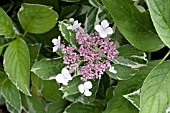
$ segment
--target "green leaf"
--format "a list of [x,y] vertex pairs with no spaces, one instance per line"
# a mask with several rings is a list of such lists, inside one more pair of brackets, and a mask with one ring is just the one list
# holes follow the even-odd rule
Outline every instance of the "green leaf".
[[126,44],[128,45],[124,45],[118,48],[119,53],[118,57],[117,57],[112,61],[116,64],[118,64],[126,66],[133,68],[139,68],[143,66],[146,66],[146,64],[148,61],[146,58],[146,53],[133,47],[133,46]]
[[1,87],[0,85],[0,105],[4,105],[6,101],[5,100],[5,99],[2,94]]
[[113,92],[114,88],[115,87],[111,86],[106,90],[106,101],[108,101],[112,99],[113,97]]
[[81,0],[61,0],[59,1],[70,2],[79,2]]
[[[28,36],[26,37],[35,41],[35,42],[40,44],[41,42],[42,44],[41,54],[43,54],[44,51],[45,55],[46,56],[47,56],[51,57],[51,53],[49,54],[49,50],[50,52],[53,50],[50,51],[48,47],[52,47],[52,40],[54,37],[58,37],[59,33],[59,31],[58,26],[56,26],[49,31],[45,33],[41,34],[35,34],[29,33],[25,36]],[[48,52],[48,53],[46,52],[47,50]]]
[[138,70],[136,69],[134,69],[130,67],[125,66],[118,64],[114,64],[116,65],[112,65],[117,72],[118,73],[113,73],[107,70],[106,73],[111,77],[118,80],[122,80],[127,79],[135,75]]
[[147,1],[149,9],[151,16],[153,22],[157,32],[160,37],[166,46],[167,45],[170,49],[170,22],[169,18],[170,14],[169,16],[170,12],[170,1],[168,0],[149,0]]
[[70,5],[72,6],[67,6],[63,8],[60,15],[60,19],[70,18],[75,14],[79,7],[80,6],[74,5]]
[[7,76],[4,71],[0,71],[0,85],[4,84],[3,83],[7,78]]
[[22,0],[26,3],[37,4],[39,4],[51,6],[53,6],[54,10],[57,11],[59,10],[59,0],[35,0],[37,1],[33,0]]
[[95,0],[89,0],[89,3],[93,6],[97,8],[101,5]]
[[77,103],[73,103],[69,106],[66,108],[65,113],[102,113],[102,107],[96,107],[93,105],[85,105],[79,102]]
[[139,112],[137,108],[133,105],[126,99],[122,96],[130,93],[131,93],[137,90],[142,87],[142,84],[145,79],[150,72],[159,62],[160,61],[151,61],[153,62],[149,62],[147,66],[143,67],[142,66],[138,72],[137,74],[132,77],[126,80],[120,81],[118,83],[117,87],[114,89],[113,94],[114,94],[112,99],[108,102],[106,110],[105,109],[104,113],[137,113]]
[[45,106],[44,106],[42,101],[40,101],[33,93],[32,96],[27,96],[23,94],[21,95],[22,99],[22,104],[25,110],[30,113],[46,113]]
[[9,112],[12,113],[20,113],[22,111],[18,111],[12,106],[7,102],[6,101],[6,106]]
[[99,8],[93,7],[88,11],[86,15],[85,26],[85,31],[89,34],[93,33],[94,31],[94,27],[97,23],[98,25],[100,21],[106,19],[109,21],[110,24],[113,20],[110,14],[105,7],[101,6],[97,7]]
[[15,84],[17,88],[27,95],[30,95],[29,89],[30,81],[30,62],[29,53],[27,45],[21,38],[17,38],[17,39],[10,43],[8,47],[5,52],[4,59],[4,69],[9,77],[10,80]]
[[29,44],[28,47],[30,55],[30,67],[37,61],[41,47],[41,44]]
[[43,88],[44,87],[43,80],[35,74],[33,73],[31,73],[31,81],[33,85],[33,87],[34,85],[36,89],[41,91]]
[[169,68],[170,64],[170,61],[167,61],[155,67],[149,74],[144,82],[141,90],[141,94],[140,103],[141,109],[140,113],[165,113],[166,109],[169,105],[170,97],[169,99],[170,91],[170,72]]
[[83,103],[87,103],[91,102],[95,99],[96,95],[99,85],[100,81],[98,80],[92,81],[92,85],[93,85],[92,89],[89,90],[92,92],[92,95],[89,97],[84,96],[84,94],[81,94],[78,89],[78,87],[81,83],[82,85],[82,81],[79,76],[75,77],[74,77],[72,81],[69,82],[67,86],[63,86],[59,89],[62,90],[64,94],[63,97],[64,97],[68,100],[72,102],[76,102],[78,101]]
[[134,5],[132,1],[133,0],[102,0],[102,1],[105,6],[110,12],[113,18],[113,19],[117,26],[120,31],[131,44],[137,48],[142,50],[150,52],[155,51],[161,49],[164,45],[157,34],[153,26],[148,12],[142,13],[140,13]]
[[33,72],[41,78],[45,80],[49,80],[51,78],[49,77],[55,76],[60,73],[61,73],[61,70],[64,66],[62,62],[63,62],[62,59],[53,59],[55,60],[51,59],[45,59],[35,62],[33,66],[32,67],[31,71]]
[[59,90],[60,87],[55,80],[52,80],[48,81],[50,80],[45,80],[43,84],[44,86],[41,92],[44,97],[49,100],[58,100],[62,99],[62,97],[63,93]]
[[49,100],[56,101],[61,100],[59,99],[63,99],[62,98],[63,93],[59,90],[60,87],[55,80],[43,80],[36,75],[34,74],[32,74],[32,83],[42,95],[43,97]]
[[7,102],[19,112],[20,110],[21,112],[21,101],[20,92],[19,91],[13,83],[9,80],[8,80],[3,83],[1,91],[2,91],[2,94]]
[[68,104],[68,101],[63,99],[62,100],[51,102],[53,103],[48,104],[47,109],[47,113],[63,113]]
[[10,18],[2,8],[0,8],[0,16],[1,14],[0,19],[0,35],[4,35],[8,38],[13,38],[15,36],[15,32],[18,33],[18,32],[15,27],[11,19]]
[[137,108],[140,110],[140,89],[138,90],[128,94],[122,96],[124,97],[129,101]]
[[59,30],[60,30],[62,35],[65,39],[66,41],[73,45],[77,46],[76,36],[75,32],[72,31],[67,29],[67,27],[71,25],[72,24],[68,24],[70,23],[66,20],[62,21],[60,21],[59,24]]
[[78,87],[82,82],[79,76],[75,77],[74,76],[73,80],[70,81],[67,86],[62,86],[61,89],[64,93],[65,97],[66,96],[74,94],[79,93]]
[[0,57],[2,53],[4,48],[4,47],[5,46],[0,44]]
[[95,24],[97,24],[102,20],[106,19],[109,23],[113,23],[113,19],[110,13],[104,6],[100,6],[98,9],[98,14],[97,12],[96,20]]
[[98,9],[94,7],[92,7],[88,12],[86,16],[85,25],[85,31],[89,34],[91,34],[94,30],[94,24],[96,20],[95,16],[97,15]]
[[18,17],[19,21],[20,22],[22,27],[25,31],[25,33],[28,32],[38,34],[46,32],[53,28],[57,22],[58,16],[57,12],[53,11],[52,8],[53,7],[47,6],[36,4],[31,4],[23,3],[18,13]]

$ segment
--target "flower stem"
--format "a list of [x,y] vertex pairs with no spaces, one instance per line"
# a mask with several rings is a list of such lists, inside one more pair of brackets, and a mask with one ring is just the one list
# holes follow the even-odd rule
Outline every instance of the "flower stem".
[[168,52],[164,57],[159,63],[160,64],[165,61],[168,56],[169,56],[170,52],[170,49]]
[[6,12],[7,14],[13,7],[14,5],[13,2]]

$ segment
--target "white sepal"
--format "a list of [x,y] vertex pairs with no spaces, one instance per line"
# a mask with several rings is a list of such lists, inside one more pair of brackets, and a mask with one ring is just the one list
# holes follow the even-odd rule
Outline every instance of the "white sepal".
[[112,65],[111,67],[110,65],[109,71],[115,74],[117,73],[117,72]]
[[85,89],[84,90],[84,86],[85,85],[81,84],[78,86],[78,91],[79,89],[80,93],[84,93]]
[[85,96],[91,96],[92,94],[92,92],[88,90],[92,88],[92,83],[90,81],[86,81],[84,84],[80,84],[78,87],[78,90],[81,92],[79,93],[83,93]]
[[81,24],[80,22],[79,24],[77,19],[73,24],[73,25],[67,27],[68,30],[74,30],[74,31],[78,29],[79,27],[80,29]]
[[55,37],[52,41],[53,45],[54,43],[53,52],[56,52],[60,47],[60,43],[61,37],[59,35],[57,40]]
[[101,38],[105,38],[108,36],[106,35],[110,35],[113,34],[113,30],[110,26],[109,28],[109,24],[107,20],[103,20],[101,23],[101,25],[97,25],[96,24],[95,29],[99,34]]
[[69,69],[63,68],[61,73],[56,76],[55,78],[58,83],[62,83],[64,85],[68,85],[68,83],[71,79],[72,81],[72,78],[68,70]]

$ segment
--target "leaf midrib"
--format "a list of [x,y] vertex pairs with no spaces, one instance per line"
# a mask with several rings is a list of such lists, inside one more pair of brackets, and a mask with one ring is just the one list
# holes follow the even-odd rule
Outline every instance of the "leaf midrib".
[[[166,25],[168,29],[169,32],[170,30],[170,25],[169,27],[168,23],[165,18],[164,15],[163,15],[161,10],[155,0],[153,0],[153,1],[157,7],[157,8],[159,11],[162,18]],[[152,10],[154,11],[155,15],[156,13],[152,7],[149,7],[153,9]],[[149,1],[148,4],[150,4]],[[157,15],[158,15],[158,14],[157,13]]]
[[[161,90],[161,89],[167,80],[168,77],[170,73],[170,72],[169,70],[166,77],[165,75],[165,78],[159,87],[156,93],[149,97],[153,97],[151,96],[155,97],[152,99],[152,104],[153,106],[153,104],[155,101],[156,96],[158,95]],[[149,113],[151,113],[152,106],[151,107],[149,107]],[[143,106],[145,106],[145,105],[149,99],[147,99],[147,100]],[[158,112],[159,110],[159,105],[158,107]]]
[[42,10],[42,7],[39,8],[39,9],[35,14],[32,20],[29,25],[25,31],[24,35],[25,34],[29,31],[29,30],[33,23],[36,18],[37,14]]

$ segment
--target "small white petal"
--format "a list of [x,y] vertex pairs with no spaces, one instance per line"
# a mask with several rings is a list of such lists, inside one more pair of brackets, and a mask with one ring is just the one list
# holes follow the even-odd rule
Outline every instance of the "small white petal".
[[55,78],[58,83],[62,83],[64,85],[68,85],[68,80],[64,78],[62,74],[58,74]]
[[75,30],[80,27],[81,23],[77,23],[79,22],[76,20],[73,25],[73,30]]
[[72,26],[68,26],[67,29],[69,30],[73,30],[73,26],[71,25]]
[[78,20],[76,20],[73,25],[73,27],[77,26],[78,24]]
[[58,74],[55,78],[58,83],[63,83],[64,78],[63,78],[62,74]]
[[58,50],[59,46],[57,45],[53,47],[53,52],[56,52]]
[[115,74],[118,72],[115,70],[110,71]]
[[102,29],[101,25],[95,25],[95,30],[100,33],[101,32],[103,31],[103,27]]
[[70,74],[67,76],[67,80],[69,81],[73,79]]
[[67,68],[63,68],[61,72],[63,75],[70,75],[69,70]]
[[75,30],[80,27],[81,23],[80,22],[79,24],[77,19],[73,24],[73,25],[67,27],[68,30]]
[[135,6],[141,13],[146,12],[145,8],[141,6],[134,3]]
[[85,85],[81,84],[78,86],[78,90],[82,93],[84,93],[85,89],[84,90],[84,86]]
[[68,81],[65,81],[65,80],[61,83],[66,86],[67,84],[68,86]]
[[105,32],[108,34],[113,34],[113,29],[110,27],[109,27],[105,29]]
[[101,25],[105,30],[109,25],[109,24],[107,20],[103,20],[101,23]]
[[92,83],[90,81],[86,81],[84,84],[84,88],[87,89],[91,89],[92,87]]
[[79,23],[76,28],[79,28],[81,25],[81,23]]
[[53,48],[53,52],[55,52],[59,49],[57,48],[60,48],[60,43],[61,37],[59,35],[57,40],[55,37],[52,41],[52,42],[55,46]]
[[115,67],[111,67],[110,65],[109,71],[115,74],[118,72],[113,68]]
[[99,34],[101,38],[106,38],[107,37],[107,33],[103,31],[104,32],[100,32]]
[[62,37],[58,36],[58,40],[60,43],[61,38]]
[[52,42],[54,45],[58,45],[58,39],[54,38],[53,40],[52,38]]
[[93,93],[88,90],[85,90],[84,93],[85,96],[91,96],[92,94]]
[[69,20],[70,22],[74,22],[74,18],[70,18]]

